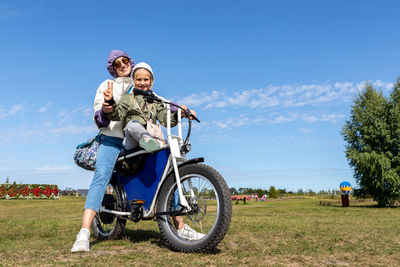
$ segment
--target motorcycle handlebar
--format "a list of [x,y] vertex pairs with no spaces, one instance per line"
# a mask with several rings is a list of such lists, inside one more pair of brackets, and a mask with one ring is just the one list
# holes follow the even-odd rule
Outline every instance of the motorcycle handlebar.
[[200,120],[195,116],[188,110],[183,109],[182,107],[174,103],[163,100],[154,95],[150,96],[146,96],[145,98],[151,99],[155,101],[171,105],[176,107],[184,111],[184,113],[187,117],[188,118],[192,118],[198,122],[200,123]]
[[161,99],[153,94],[149,95],[146,95],[145,98],[151,99],[155,101],[174,106],[184,111],[184,113],[188,119],[188,131],[186,137],[184,141],[184,144],[188,144],[188,142],[191,132],[191,126],[192,120],[189,118],[192,118],[198,122],[200,123],[200,120],[195,116],[188,110],[186,110],[178,105],[174,103]]

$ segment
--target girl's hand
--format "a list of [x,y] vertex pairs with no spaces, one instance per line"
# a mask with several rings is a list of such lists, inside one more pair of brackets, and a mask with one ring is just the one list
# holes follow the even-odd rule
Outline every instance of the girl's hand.
[[113,106],[105,102],[103,102],[102,105],[102,111],[105,113],[112,113],[113,111]]
[[[193,110],[190,110],[190,113],[196,117],[197,117],[197,113]],[[187,117],[184,111],[182,109],[181,112],[181,116],[186,117],[187,119]],[[186,111],[188,110],[186,106],[184,105],[179,106],[184,109]],[[193,119],[191,115],[190,119]]]
[[110,86],[110,81],[108,81],[108,85],[106,90],[103,93],[104,99],[105,101],[109,101],[109,100],[113,99],[113,83],[112,81]]

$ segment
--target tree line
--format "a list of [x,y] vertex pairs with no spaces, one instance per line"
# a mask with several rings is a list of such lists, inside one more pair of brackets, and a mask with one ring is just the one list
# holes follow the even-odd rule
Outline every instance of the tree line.
[[270,189],[253,188],[249,188],[241,187],[237,189],[233,187],[229,188],[231,195],[256,195],[260,198],[265,195],[269,198],[278,198],[294,196],[301,196],[330,195],[339,195],[341,194],[340,190],[320,190],[317,192],[310,189],[306,190],[300,189],[296,190],[278,189],[274,186],[270,186]]

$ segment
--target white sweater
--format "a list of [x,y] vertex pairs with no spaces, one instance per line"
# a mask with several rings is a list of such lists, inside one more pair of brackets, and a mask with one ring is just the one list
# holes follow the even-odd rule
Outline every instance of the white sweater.
[[[97,90],[94,102],[94,113],[102,108],[102,104],[104,100],[103,92],[107,89],[108,82],[113,83],[113,99],[117,102],[120,100],[121,96],[125,94],[129,89],[132,84],[132,80],[128,77],[119,77],[114,80],[110,80],[108,79],[101,83]],[[122,121],[111,121],[107,128],[100,128],[102,134],[115,137],[124,138],[124,134],[122,130]]]

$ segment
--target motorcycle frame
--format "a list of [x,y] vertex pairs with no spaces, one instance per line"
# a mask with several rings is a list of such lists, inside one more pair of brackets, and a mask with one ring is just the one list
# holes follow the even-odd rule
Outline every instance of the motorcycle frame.
[[[179,109],[177,114],[178,120],[177,127],[178,125],[178,135],[173,135],[171,129],[171,112],[169,103],[165,103],[167,110],[167,137],[168,143],[167,147],[171,152],[168,159],[166,164],[161,178],[158,184],[151,203],[149,210],[144,212],[143,217],[145,219],[149,219],[153,218],[156,214],[156,205],[157,201],[160,191],[166,180],[171,171],[170,170],[172,165],[175,176],[178,192],[180,204],[183,212],[189,212],[191,209],[183,193],[180,179],[178,162],[186,162],[186,151],[181,151],[181,148],[184,144],[182,136],[182,122],[181,113]],[[131,213],[129,212],[124,212],[106,209],[102,206],[99,210],[99,212],[104,212],[113,214],[121,216],[126,216],[130,217]],[[141,154],[150,154],[146,151],[139,151],[123,157],[118,158],[117,161],[120,161],[129,158],[134,157]],[[200,162],[204,161],[203,157],[198,159],[191,160],[188,162]],[[190,189],[190,193],[193,197],[194,192],[191,186],[191,182],[189,180]],[[160,148],[165,150],[165,147]]]

